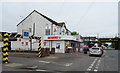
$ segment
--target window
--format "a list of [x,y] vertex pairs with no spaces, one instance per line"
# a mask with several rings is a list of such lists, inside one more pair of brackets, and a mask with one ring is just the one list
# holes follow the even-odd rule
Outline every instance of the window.
[[65,31],[64,28],[62,31],[62,32],[64,36]]
[[50,35],[50,29],[48,24],[46,24],[45,35]]
[[30,27],[29,30],[30,34],[32,31]]

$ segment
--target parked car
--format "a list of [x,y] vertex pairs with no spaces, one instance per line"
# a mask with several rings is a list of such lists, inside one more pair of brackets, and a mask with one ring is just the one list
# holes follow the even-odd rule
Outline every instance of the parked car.
[[100,47],[93,47],[89,49],[89,56],[93,55],[102,56],[103,52],[103,49]]

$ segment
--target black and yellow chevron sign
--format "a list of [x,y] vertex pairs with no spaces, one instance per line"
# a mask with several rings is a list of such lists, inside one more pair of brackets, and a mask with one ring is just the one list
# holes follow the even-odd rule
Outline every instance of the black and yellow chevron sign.
[[9,42],[8,33],[3,33],[3,44],[4,46],[2,48],[3,55],[2,53],[3,57],[3,63],[8,63],[8,52],[9,46],[8,48],[9,45],[8,40]]
[[20,34],[14,33],[9,33],[9,37],[14,37],[18,38],[22,38],[24,37]]
[[41,57],[42,56],[41,49],[41,38],[42,37],[38,38],[39,42],[38,53],[38,57]]

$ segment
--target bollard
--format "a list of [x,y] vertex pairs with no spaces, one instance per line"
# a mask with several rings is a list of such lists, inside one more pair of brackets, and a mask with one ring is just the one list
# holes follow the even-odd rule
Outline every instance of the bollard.
[[39,57],[43,56],[41,54],[41,37],[37,40],[39,40],[39,44],[38,53],[38,57]]
[[45,48],[41,48],[41,54],[42,56],[40,57],[45,57],[46,56],[45,53]]
[[8,63],[8,53],[9,45],[8,40],[9,42],[8,33],[3,33],[3,42],[4,46],[2,47],[3,57],[3,63]]

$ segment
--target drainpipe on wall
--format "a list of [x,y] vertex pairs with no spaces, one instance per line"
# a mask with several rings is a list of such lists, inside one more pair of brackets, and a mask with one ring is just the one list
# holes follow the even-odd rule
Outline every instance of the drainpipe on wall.
[[[51,25],[51,35],[53,35],[53,22]],[[50,39],[50,50],[51,52],[52,45],[52,41]]]
[[[32,39],[30,37],[30,51],[32,51]],[[35,33],[35,22],[33,25],[33,34],[32,34],[34,37]]]

